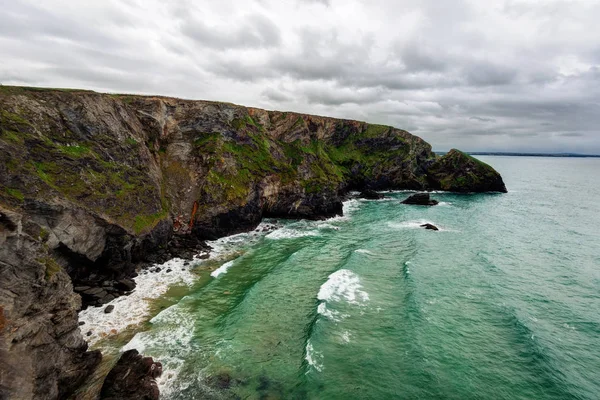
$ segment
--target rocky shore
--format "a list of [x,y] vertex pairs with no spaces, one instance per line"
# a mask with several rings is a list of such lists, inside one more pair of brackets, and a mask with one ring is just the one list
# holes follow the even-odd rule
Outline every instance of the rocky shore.
[[188,258],[207,249],[203,241],[256,228],[263,217],[320,219],[342,214],[342,199],[350,190],[369,192],[387,189],[441,190],[462,192],[507,191],[501,177],[493,168],[455,149],[441,157],[432,153],[430,144],[403,130],[364,122],[250,108],[224,103],[145,96],[111,95],[85,91],[51,90],[0,86],[0,360],[0,399],[52,399],[69,397],[95,368],[102,357],[98,351],[89,352],[76,319],[81,307],[103,304],[134,289],[132,278],[140,267],[177,257]]

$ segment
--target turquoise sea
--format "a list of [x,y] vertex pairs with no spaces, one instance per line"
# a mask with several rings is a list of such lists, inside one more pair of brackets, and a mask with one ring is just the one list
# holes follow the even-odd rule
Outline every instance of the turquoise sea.
[[[409,193],[396,191],[380,201],[353,200],[345,203],[346,217],[323,221],[266,221],[280,226],[274,231],[243,234],[213,242],[217,259],[197,265],[195,283],[160,312],[126,345],[162,361],[166,370],[159,384],[164,399],[232,398],[257,399],[600,399],[600,159],[480,156],[503,175],[509,194],[431,194],[442,203],[434,207],[407,206],[400,203]],[[424,230],[417,225],[428,222],[439,226],[440,232]]]

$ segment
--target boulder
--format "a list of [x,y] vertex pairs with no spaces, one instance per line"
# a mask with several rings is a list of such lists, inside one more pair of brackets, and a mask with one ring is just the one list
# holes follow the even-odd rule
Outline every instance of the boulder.
[[109,314],[107,313],[111,313],[114,310],[115,306],[113,305],[109,305],[104,309],[104,313]]
[[117,288],[118,289],[126,292],[131,291],[135,288],[136,285],[134,281],[130,279],[122,279],[118,281],[116,286]]
[[431,199],[429,193],[418,193],[408,197],[408,198],[401,202],[404,204],[419,205],[431,206],[436,205],[437,205],[438,201]]
[[158,400],[159,396],[159,391],[155,379],[162,374],[162,363],[154,361],[151,357],[144,357],[139,354],[137,350],[133,349],[123,353],[120,359],[107,376],[101,388],[100,399],[107,400],[127,399],[134,400]]
[[426,228],[424,229],[430,230],[439,231],[439,228],[431,224],[427,223],[419,226]]
[[383,199],[384,195],[374,190],[369,189],[365,189],[367,190],[362,191],[358,197],[361,198],[365,199],[374,200]]

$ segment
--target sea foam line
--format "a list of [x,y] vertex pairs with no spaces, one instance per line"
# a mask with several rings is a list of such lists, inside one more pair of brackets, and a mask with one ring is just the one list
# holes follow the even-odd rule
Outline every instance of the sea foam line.
[[[90,345],[96,344],[100,339],[120,333],[129,326],[138,324],[148,319],[150,310],[149,300],[157,298],[164,294],[172,285],[180,284],[191,285],[196,278],[191,265],[184,265],[185,260],[179,259],[172,259],[161,265],[156,265],[162,269],[158,272],[141,271],[135,279],[136,287],[129,295],[121,296],[99,307],[89,307],[79,313],[79,321],[84,323],[80,328],[84,333],[84,337]],[[105,308],[112,304],[114,308],[111,313],[104,313]],[[195,258],[190,264],[199,262]]]

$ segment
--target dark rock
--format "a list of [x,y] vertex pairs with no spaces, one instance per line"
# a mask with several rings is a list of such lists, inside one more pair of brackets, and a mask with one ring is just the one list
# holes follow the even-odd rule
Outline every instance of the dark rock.
[[437,189],[456,192],[508,192],[500,174],[487,164],[456,149],[452,149],[445,155],[439,158],[433,163],[427,167],[428,183],[432,189]]
[[362,191],[358,197],[360,198],[374,200],[383,199],[384,195],[373,190],[368,189],[363,191]]
[[84,325],[86,323],[83,321],[81,321],[77,324],[80,326]]
[[439,231],[439,228],[431,224],[427,223],[425,224],[420,225],[420,227],[424,227],[426,229],[430,230]]
[[157,272],[161,272],[161,268],[157,267],[158,268],[155,268],[154,272],[159,273]]
[[151,357],[144,357],[139,354],[137,350],[130,350],[123,353],[115,366],[108,374],[101,388],[100,399],[107,400],[119,400],[123,399],[138,400],[158,400],[159,396],[159,390],[155,380],[158,377],[162,374],[162,363],[154,361]]
[[125,292],[134,290],[136,285],[135,283],[136,282],[131,279],[122,279],[117,282],[116,288],[120,290],[125,291]]
[[166,273],[170,273],[172,271],[170,268],[165,271]]
[[404,204],[432,206],[438,204],[438,201],[431,199],[430,198],[430,194],[428,193],[418,193],[408,197],[408,198],[401,202]]
[[88,335],[88,337],[92,335],[92,331],[88,331],[86,334],[87,337]]
[[104,309],[104,313],[109,314],[107,313],[111,313],[114,310],[115,306],[113,305],[109,305]]

